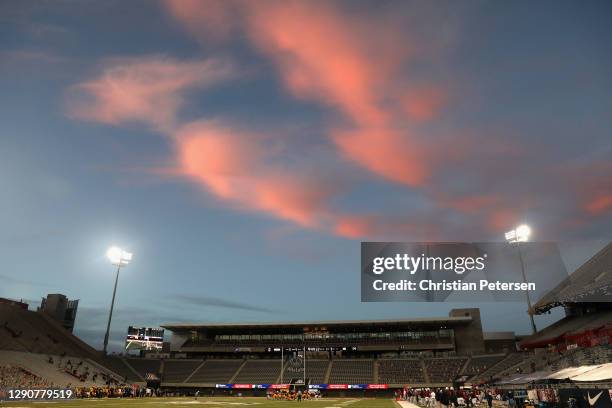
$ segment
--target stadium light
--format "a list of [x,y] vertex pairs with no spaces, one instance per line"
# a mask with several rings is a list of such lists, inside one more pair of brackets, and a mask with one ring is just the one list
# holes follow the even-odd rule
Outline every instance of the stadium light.
[[131,261],[133,254],[123,250],[119,247],[113,246],[107,250],[106,256],[110,260],[113,265],[118,266],[125,266]]
[[523,224],[518,227],[517,228],[506,233],[505,236],[506,240],[511,243],[526,242],[528,241],[531,234],[531,228],[527,225]]
[[107,349],[109,337],[110,328],[112,317],[118,281],[120,270],[122,266],[127,266],[132,259],[133,254],[122,249],[116,246],[112,246],[107,250],[106,255],[112,265],[117,266],[116,274],[112,298],[108,321],[104,340],[103,349],[104,354],[107,354]]
[[[520,262],[523,281],[524,283],[528,283],[527,282],[525,270],[520,243],[528,241],[531,234],[531,228],[527,225],[523,224],[512,230],[505,233],[505,238],[509,244],[516,244],[518,250]],[[532,306],[529,291],[525,290],[528,309],[528,316],[529,314],[532,330],[535,335],[537,331],[533,314]]]

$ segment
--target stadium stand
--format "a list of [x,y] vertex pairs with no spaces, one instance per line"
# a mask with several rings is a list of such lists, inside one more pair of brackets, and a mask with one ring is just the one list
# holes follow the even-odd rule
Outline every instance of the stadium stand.
[[94,349],[71,334],[49,317],[42,313],[25,310],[10,305],[0,304],[0,329],[3,349],[10,350],[59,355],[69,355],[83,357],[90,357],[98,353]]
[[535,313],[544,313],[555,307],[578,302],[586,303],[603,302],[608,302],[612,285],[612,270],[609,265],[612,265],[612,242],[609,243],[564,280],[552,290],[541,298],[533,307]]
[[568,344],[577,344],[584,347],[588,347],[592,344],[593,340],[602,337],[609,338],[612,333],[612,310],[589,313],[583,313],[567,316],[533,335],[528,337],[521,342],[521,347],[530,349],[546,347],[550,345],[557,345],[562,349],[566,348]]
[[348,359],[345,360],[337,359],[330,362],[332,363],[329,381],[330,383],[339,384],[347,384],[351,383],[360,384],[374,383],[374,378],[373,360],[367,359],[354,360]]
[[47,379],[38,376],[19,366],[13,366],[5,363],[0,366],[0,389],[11,388],[48,388],[53,386],[54,384]]
[[465,358],[433,358],[425,360],[425,367],[426,367],[430,382],[436,384],[445,384],[452,383],[459,374],[460,371],[468,360]]
[[136,371],[141,379],[141,381],[144,380],[147,374],[150,373],[158,375],[160,372],[160,365],[161,363],[159,359],[127,358],[129,359],[123,359],[125,363]]
[[192,375],[189,381],[191,383],[226,383],[230,381],[244,362],[242,359],[211,359],[204,362]]
[[378,361],[379,369],[379,382],[385,384],[426,384],[423,365],[423,361],[420,359],[382,359]]
[[124,359],[124,358],[116,356],[107,356],[102,360],[105,367],[107,367],[118,375],[122,379],[126,382],[141,382],[142,380],[134,371],[133,369],[128,366]]
[[492,366],[500,361],[507,356],[504,354],[496,354],[494,355],[490,355],[472,356],[469,362],[465,368],[461,373],[465,375],[472,376],[482,373]]
[[482,372],[473,378],[472,381],[476,380],[478,382],[488,381],[492,378],[496,378],[502,375],[507,372],[511,369],[519,365],[532,357],[532,354],[524,352],[520,353],[511,353],[497,363],[492,365],[486,370]]
[[[519,346],[526,351],[516,352],[516,338],[513,332],[505,332],[484,338],[478,309],[453,309],[447,318],[368,321],[331,322],[174,325],[167,326],[173,333],[173,345],[164,359],[115,356],[103,356],[44,314],[0,303],[0,377],[13,376],[17,382],[58,386],[99,386],[108,381],[143,384],[148,373],[159,375],[163,385],[171,388],[208,387],[224,383],[254,384],[288,382],[306,377],[312,384],[386,384],[430,387],[449,386],[456,380],[473,383],[510,381],[523,374],[554,372],[564,368],[612,362],[612,311],[608,303],[574,303],[586,278],[605,285],[609,269],[602,269],[601,259],[609,259],[609,246],[575,272],[569,285],[561,285],[537,303],[536,312],[543,312],[561,304],[566,308],[566,317],[530,336],[522,338]],[[307,351],[306,373],[289,360],[291,353],[284,352],[285,362],[281,365],[281,348]]]
[[106,369],[92,360],[75,357],[40,354],[17,351],[9,351],[5,350],[0,352],[0,360],[4,364],[9,364],[14,367],[17,367],[34,375],[56,386],[66,386],[70,385],[89,386],[104,385],[109,378],[117,378],[116,374]]
[[181,383],[186,381],[189,377],[203,362],[203,360],[166,360],[164,364],[163,381],[170,383]]
[[[330,362],[329,360],[312,360],[308,359],[306,366],[306,378],[310,379],[310,383],[326,383],[325,376],[329,366]],[[288,364],[286,364],[284,370],[283,374],[283,378],[286,382],[294,378],[299,378],[303,377],[303,374],[292,371]]]
[[280,377],[281,369],[279,360],[260,360],[254,359],[252,360],[247,360],[235,377],[233,382],[240,383],[276,383],[278,378]]

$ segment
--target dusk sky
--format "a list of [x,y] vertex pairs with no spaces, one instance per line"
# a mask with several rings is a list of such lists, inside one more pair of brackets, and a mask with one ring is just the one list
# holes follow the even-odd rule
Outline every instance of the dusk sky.
[[[448,315],[453,303],[360,303],[360,241],[501,241],[506,231],[524,222],[532,226],[534,240],[564,241],[562,256],[571,272],[612,238],[612,3],[608,1],[232,1],[1,1],[0,6],[0,201],[0,296],[40,303],[40,296],[58,292],[81,300],[75,332],[98,348],[102,343],[115,271],[103,254],[113,244],[134,252],[134,262],[121,271],[110,349],[119,350],[129,324],[157,326],[174,321],[219,322],[399,318]],[[481,304],[485,331],[530,331],[524,304]],[[536,319],[542,326],[558,318],[557,314]]]

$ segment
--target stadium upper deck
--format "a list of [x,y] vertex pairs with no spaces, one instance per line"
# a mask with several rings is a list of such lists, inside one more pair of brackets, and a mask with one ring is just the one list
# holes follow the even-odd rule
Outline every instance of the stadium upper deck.
[[186,324],[168,324],[161,326],[172,331],[171,347],[172,351],[195,354],[202,353],[222,353],[235,352],[262,353],[280,351],[279,347],[304,347],[321,350],[346,348],[351,352],[420,351],[451,351],[461,354],[470,354],[484,351],[484,342],[479,309],[452,309],[448,317],[386,320],[334,321],[275,323]]
[[589,307],[593,304],[610,302],[611,297],[612,279],[612,242],[610,242],[602,249],[587,261],[560,283],[552,290],[543,296],[533,307],[535,313],[540,314],[548,312],[552,308],[560,306],[570,306],[578,303],[583,307]]

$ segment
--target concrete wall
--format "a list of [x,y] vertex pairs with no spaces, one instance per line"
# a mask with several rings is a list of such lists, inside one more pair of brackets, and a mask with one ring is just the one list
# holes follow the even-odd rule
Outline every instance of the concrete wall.
[[472,322],[466,325],[458,326],[454,328],[455,336],[455,345],[457,354],[464,355],[480,354],[484,353],[485,349],[483,333],[479,308],[464,308],[460,309],[452,309],[449,314],[450,317],[472,317]]

